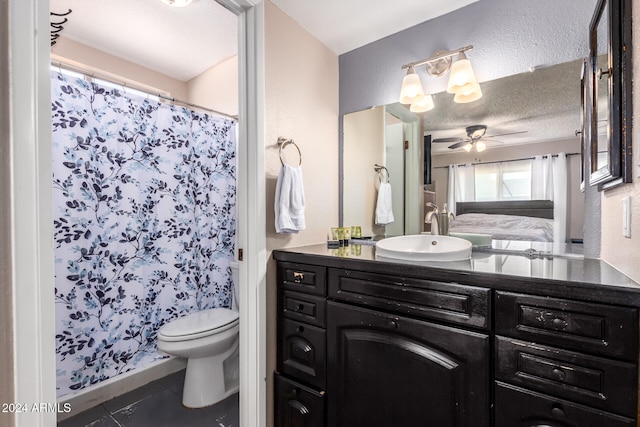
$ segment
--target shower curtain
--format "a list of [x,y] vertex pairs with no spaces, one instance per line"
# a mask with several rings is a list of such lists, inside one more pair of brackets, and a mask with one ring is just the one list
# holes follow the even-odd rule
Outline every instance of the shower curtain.
[[53,160],[57,384],[58,396],[62,396],[163,358],[156,350],[156,332],[166,322],[194,311],[231,304],[231,281],[229,261],[233,259],[235,234],[235,121],[149,99],[54,71],[52,75],[52,122]]

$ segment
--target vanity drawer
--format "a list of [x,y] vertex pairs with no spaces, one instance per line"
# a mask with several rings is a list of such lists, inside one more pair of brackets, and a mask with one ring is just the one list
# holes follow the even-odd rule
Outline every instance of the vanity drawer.
[[489,289],[458,284],[432,281],[428,280],[370,273],[350,270],[329,269],[329,295],[333,298],[358,304],[422,318],[442,320],[447,322],[487,329],[490,327],[491,299]]
[[633,417],[636,411],[637,403],[634,397],[637,389],[637,370],[634,364],[612,360],[502,337],[495,337],[496,360],[495,375],[497,379],[556,396],[561,396],[566,399],[620,414]]
[[278,262],[278,282],[280,289],[306,293],[321,296],[326,296],[326,268],[318,266],[286,262]]
[[283,316],[289,318],[322,327],[326,327],[326,301],[324,297],[310,295],[289,291],[285,291],[281,293],[281,311]]
[[324,392],[318,392],[294,381],[288,379],[276,373],[274,376],[275,388],[275,427],[291,427],[295,426],[306,427],[325,427],[325,408],[325,397]]
[[281,319],[280,324],[280,351],[278,355],[278,369],[282,372],[321,389],[325,389],[326,359],[326,333],[324,329],[288,319]]
[[555,398],[507,384],[497,382],[495,393],[495,427],[580,427],[596,426],[601,427],[628,427],[635,426],[635,421],[631,419]]
[[496,333],[522,339],[555,345],[570,349],[612,356],[630,360],[637,360],[638,350],[638,320],[637,309],[631,308],[519,294],[496,291]]

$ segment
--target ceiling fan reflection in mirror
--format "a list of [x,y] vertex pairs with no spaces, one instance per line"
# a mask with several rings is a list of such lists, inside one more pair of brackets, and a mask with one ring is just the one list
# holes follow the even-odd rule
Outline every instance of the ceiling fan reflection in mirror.
[[447,148],[452,149],[463,148],[469,153],[475,146],[476,152],[483,152],[486,148],[486,143],[482,140],[490,139],[495,142],[502,142],[491,138],[524,133],[527,131],[512,132],[495,135],[484,136],[488,127],[485,125],[473,125],[465,128],[467,137],[465,138],[460,137],[442,138],[434,139],[432,143],[454,143]]

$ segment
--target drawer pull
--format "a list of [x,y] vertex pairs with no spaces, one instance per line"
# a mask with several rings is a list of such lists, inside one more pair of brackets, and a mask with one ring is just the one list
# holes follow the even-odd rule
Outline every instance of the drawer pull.
[[564,329],[566,328],[568,324],[564,319],[558,317],[554,319],[553,318],[552,324],[554,328],[559,329]]
[[303,311],[304,309],[304,304],[298,304],[296,307],[296,311]]
[[310,413],[309,409],[301,403],[298,401],[291,401],[287,404],[292,408],[300,414],[298,415],[304,416]]
[[561,406],[559,405],[554,405],[551,410],[551,413],[552,417],[557,418],[564,418],[565,414],[565,413]]
[[397,321],[395,320],[390,319],[388,323],[389,327],[393,329],[398,329],[399,326]]
[[302,272],[293,272],[294,282],[297,283],[301,283],[304,279],[304,273]]
[[565,372],[561,369],[556,367],[552,371],[553,376],[559,380],[564,380],[565,376],[566,376]]
[[294,398],[299,395],[299,390],[296,388],[291,388],[287,390],[289,391],[288,392],[287,397],[290,398]]
[[297,331],[299,333],[303,333],[304,331],[304,327],[302,326],[298,326]]

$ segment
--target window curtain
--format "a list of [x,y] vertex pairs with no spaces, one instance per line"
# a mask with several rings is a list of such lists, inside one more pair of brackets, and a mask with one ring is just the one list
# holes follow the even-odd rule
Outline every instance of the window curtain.
[[543,156],[536,156],[533,161],[532,170],[532,199],[537,200],[552,200],[554,203],[554,244],[561,244],[566,243],[567,237],[567,158],[565,153],[560,153],[555,158],[550,154]]
[[59,397],[151,363],[165,356],[156,352],[157,329],[170,320],[198,310],[231,305],[231,281],[229,263],[234,257],[235,225],[235,121],[223,117],[196,112],[62,74],[52,72],[52,127],[53,157],[57,386]]
[[455,165],[449,165],[447,197],[447,208],[450,213],[456,214],[456,203],[458,202],[475,201],[475,173],[473,165]]

